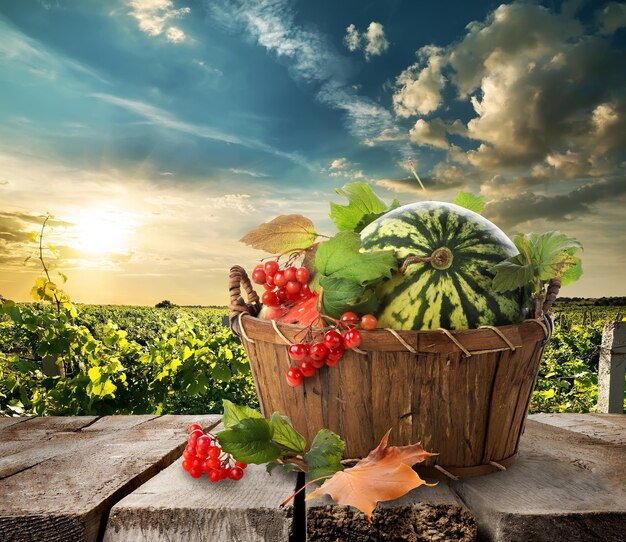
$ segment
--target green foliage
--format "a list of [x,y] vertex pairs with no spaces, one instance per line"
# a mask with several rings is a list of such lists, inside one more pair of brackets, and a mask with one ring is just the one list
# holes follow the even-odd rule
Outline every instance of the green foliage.
[[316,436],[308,452],[304,453],[307,445],[306,440],[295,428],[288,417],[274,411],[271,420],[264,419],[259,412],[244,406],[236,405],[229,401],[224,401],[224,426],[227,428],[216,435],[224,451],[229,452],[236,460],[257,464],[268,463],[267,470],[270,474],[279,465],[287,472],[306,467],[311,477],[329,476],[342,469],[341,460],[345,444],[338,435],[327,429],[321,429]]
[[394,200],[390,206],[387,206],[373,191],[369,184],[363,182],[347,183],[341,188],[336,189],[337,194],[344,196],[348,199],[348,205],[341,205],[331,202],[330,205],[330,216],[339,231],[344,231],[359,232],[372,222],[387,212],[398,207],[400,205],[398,200]]
[[[221,323],[225,309],[157,309],[124,307],[76,307],[64,302],[60,309],[50,304],[17,304],[3,299],[0,305],[0,414],[17,415],[94,415],[160,413],[198,413],[221,412],[221,400],[226,398],[256,406],[256,396],[245,353],[237,337]],[[65,369],[65,376],[46,376],[43,371],[43,359],[52,359]]]
[[483,197],[475,195],[469,192],[459,192],[452,203],[454,204],[472,211],[478,214],[481,214],[485,206],[485,202]]
[[503,292],[517,289],[531,284],[535,293],[541,293],[544,283],[555,277],[562,278],[562,284],[566,285],[582,277],[582,269],[581,260],[573,255],[583,246],[577,240],[555,231],[551,231],[541,234],[519,234],[514,237],[513,241],[520,253],[493,266],[492,271],[494,272],[493,287],[494,291]]

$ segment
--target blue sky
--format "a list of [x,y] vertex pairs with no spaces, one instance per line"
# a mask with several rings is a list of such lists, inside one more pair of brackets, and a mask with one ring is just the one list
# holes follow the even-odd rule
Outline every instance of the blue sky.
[[[488,202],[486,214],[507,232],[558,229],[580,238],[585,246],[586,278],[568,290],[569,295],[623,295],[626,141],[626,5],[618,2],[453,2],[427,4],[407,1],[365,2],[122,0],[106,1],[27,0],[0,3],[0,293],[20,300],[26,297],[37,266],[21,264],[31,250],[27,235],[48,211],[57,218],[50,238],[60,250],[59,266],[71,277],[66,289],[80,302],[152,304],[163,298],[186,303],[225,303],[227,268],[236,262],[250,266],[259,255],[236,243],[247,230],[282,213],[300,212],[330,230],[326,214],[335,187],[354,180],[369,181],[384,198],[451,200],[459,189],[480,192]],[[411,158],[429,190],[421,194],[406,165]]]

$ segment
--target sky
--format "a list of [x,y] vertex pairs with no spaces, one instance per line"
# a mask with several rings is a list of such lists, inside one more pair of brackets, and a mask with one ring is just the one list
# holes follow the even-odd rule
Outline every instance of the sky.
[[[563,290],[563,295],[595,297],[626,294],[626,4],[609,1],[475,2],[236,0],[0,0],[0,295],[26,301],[34,279],[41,271],[31,233],[40,229],[45,215],[53,215],[45,232],[46,260],[56,281],[59,270],[69,278],[64,287],[75,302],[152,305],[165,298],[177,304],[227,304],[227,270],[236,263],[251,269],[263,254],[237,242],[246,232],[280,214],[302,214],[311,218],[320,232],[333,233],[327,202],[340,200],[333,189],[353,180],[368,182],[383,199],[452,201],[459,190],[480,193],[488,203],[484,214],[508,234],[559,230],[583,242],[584,278]],[[408,169],[411,160],[427,189],[423,192]]]

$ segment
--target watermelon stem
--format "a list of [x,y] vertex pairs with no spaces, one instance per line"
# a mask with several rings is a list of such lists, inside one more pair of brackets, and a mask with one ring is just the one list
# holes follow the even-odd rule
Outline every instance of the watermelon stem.
[[433,252],[431,256],[427,257],[423,257],[412,255],[406,258],[400,269],[401,274],[405,274],[407,269],[410,264],[419,262],[422,263],[432,262],[433,267],[441,270],[450,267],[453,257],[452,253],[447,247],[440,247]]

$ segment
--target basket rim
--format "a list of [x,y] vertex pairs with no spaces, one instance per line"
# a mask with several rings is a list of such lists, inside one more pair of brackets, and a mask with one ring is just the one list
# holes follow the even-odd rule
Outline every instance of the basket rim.
[[[362,340],[359,353],[368,351],[387,352],[404,352],[418,354],[435,354],[461,352],[467,356],[515,349],[546,340],[550,332],[541,320],[530,319],[519,323],[502,326],[490,326],[476,329],[454,330],[442,330],[391,331],[386,329],[360,330]],[[262,319],[243,313],[236,321],[242,328],[240,335],[244,343],[259,341],[284,346],[303,339],[305,334],[306,326]],[[324,334],[324,328],[311,328],[315,336]]]

